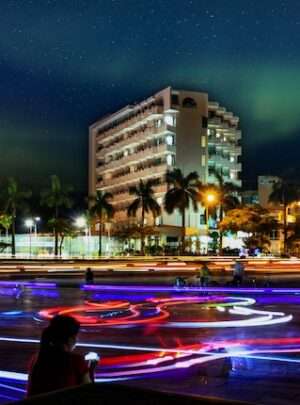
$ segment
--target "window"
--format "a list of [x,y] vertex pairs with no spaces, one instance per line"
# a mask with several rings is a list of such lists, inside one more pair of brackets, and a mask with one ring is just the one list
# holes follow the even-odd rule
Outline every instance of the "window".
[[234,163],[235,161],[235,157],[233,156],[230,157],[230,162]]
[[233,171],[231,171],[230,174],[230,179],[234,180],[235,179],[237,178],[236,173]]
[[201,164],[204,168],[206,165],[206,155],[202,155],[201,158]]
[[186,108],[196,108],[197,106],[197,105],[194,99],[189,97],[188,97],[184,99],[182,103],[182,106]]
[[179,98],[177,94],[172,94],[171,99],[171,103],[175,105],[179,105]]
[[175,157],[172,155],[167,155],[167,158],[166,159],[167,163],[169,166],[173,166],[175,163]]
[[166,138],[166,144],[169,145],[173,145],[175,144],[174,140],[174,136],[172,135],[167,135]]
[[208,126],[208,118],[206,117],[202,117],[202,128],[207,128]]
[[160,119],[155,121],[155,126],[156,128],[160,128],[162,125],[162,120]]
[[206,219],[204,214],[200,214],[200,225],[205,225],[206,223]]
[[155,218],[155,225],[158,226],[163,224],[162,219],[162,218],[163,217],[159,216]]
[[222,169],[222,173],[223,175],[228,177],[229,175],[229,169],[227,167],[223,167]]
[[209,145],[208,147],[208,151],[209,155],[215,155],[216,153],[216,146],[214,145]]
[[175,116],[170,114],[166,114],[164,118],[164,120],[167,125],[174,126],[176,125],[176,118]]
[[201,138],[201,144],[202,148],[205,148],[206,146],[206,138],[207,137],[203,136]]
[[215,172],[215,166],[209,166],[208,169],[208,173],[209,175],[213,175]]

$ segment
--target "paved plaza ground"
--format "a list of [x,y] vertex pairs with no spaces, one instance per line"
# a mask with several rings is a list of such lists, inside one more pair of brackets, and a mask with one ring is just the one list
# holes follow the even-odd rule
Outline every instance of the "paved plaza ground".
[[[173,287],[174,275],[146,274],[127,277],[111,274],[99,274],[93,286],[82,286],[84,277],[58,277],[54,271],[50,278],[34,278],[6,277],[0,286],[0,357],[1,361],[0,380],[0,403],[24,397],[28,361],[38,348],[38,340],[42,329],[54,314],[66,311],[80,319],[82,327],[77,350],[81,352],[96,351],[102,355],[97,372],[97,381],[117,381],[126,384],[144,386],[160,390],[241,400],[257,403],[272,404],[298,403],[300,399],[300,331],[299,318],[300,290],[294,289],[298,286],[297,275],[286,274],[272,279],[272,288],[264,289],[265,276],[259,276],[256,288],[245,286],[244,290],[222,289],[218,275],[213,276],[220,283],[206,292],[197,287],[177,289]],[[275,288],[284,286],[293,287],[285,290]]]

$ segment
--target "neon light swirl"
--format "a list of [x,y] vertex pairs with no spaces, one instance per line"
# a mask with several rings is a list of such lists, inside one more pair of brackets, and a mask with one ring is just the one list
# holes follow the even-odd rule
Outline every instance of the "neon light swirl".
[[[39,312],[39,316],[43,319],[50,319],[57,314],[74,316],[83,326],[99,326],[103,327],[108,326],[136,326],[146,324],[158,325],[163,327],[176,328],[217,328],[263,326],[288,322],[292,319],[292,315],[286,315],[281,312],[276,312],[255,310],[247,307],[255,304],[255,300],[251,298],[216,296],[212,296],[208,297],[204,296],[186,296],[183,297],[151,298],[140,304],[132,304],[128,301],[108,301],[100,303],[86,301],[84,305],[69,307],[59,307],[43,310]],[[230,307],[229,313],[244,318],[235,320],[207,321],[198,319],[186,321],[182,320],[178,321],[172,321],[172,312],[170,312],[170,307],[188,305],[190,304],[200,304],[201,308],[215,308],[219,311],[221,310],[226,316],[226,307]],[[154,314],[149,316],[149,310]]]

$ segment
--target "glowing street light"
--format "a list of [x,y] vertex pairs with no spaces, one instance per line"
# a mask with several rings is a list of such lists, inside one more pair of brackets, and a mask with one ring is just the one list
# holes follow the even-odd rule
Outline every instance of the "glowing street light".
[[209,206],[212,205],[216,205],[218,200],[217,197],[216,193],[209,191],[207,191],[204,195],[204,199],[206,207],[206,219],[207,229],[208,229],[209,212]]
[[85,217],[81,216],[77,218],[76,218],[75,222],[75,226],[79,228],[86,228],[87,226],[87,221]]
[[90,248],[90,226],[89,226],[87,218],[84,216],[80,216],[75,219],[75,226],[80,229],[84,229],[85,233],[86,240],[87,246],[87,250],[89,254]]
[[34,225],[35,233],[35,237],[37,237],[38,229],[38,224],[41,220],[41,218],[37,216],[38,217],[34,217]]
[[34,220],[31,218],[29,218],[25,220],[25,225],[27,228],[32,229],[34,225]]
[[207,193],[206,198],[207,203],[208,203],[210,204],[215,202],[216,198],[216,197],[215,195],[211,193]]
[[206,224],[207,240],[207,251],[208,253],[208,248],[209,228],[209,207],[218,203],[218,198],[217,194],[214,191],[208,190],[204,193],[203,197],[203,201],[205,206],[205,212],[206,216],[205,220]]

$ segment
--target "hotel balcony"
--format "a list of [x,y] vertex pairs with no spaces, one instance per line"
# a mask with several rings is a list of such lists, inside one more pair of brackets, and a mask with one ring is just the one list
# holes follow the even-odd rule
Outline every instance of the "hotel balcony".
[[[243,186],[242,185],[242,181],[239,179],[233,179],[228,175],[223,175],[223,180],[227,183],[231,183],[239,187]],[[215,176],[208,175],[207,182],[211,184],[213,184],[217,181],[216,180]]]
[[124,134],[124,139],[108,147],[104,147],[96,154],[97,158],[103,158],[107,154],[114,152],[118,152],[122,150],[132,146],[136,144],[137,145],[144,141],[148,139],[152,139],[155,135],[159,136],[166,132],[174,133],[174,128],[172,131],[170,126],[165,124],[158,128],[153,127],[149,127],[144,130],[142,130],[131,136],[125,136]]
[[152,166],[148,168],[134,172],[131,172],[123,176],[117,177],[118,178],[105,179],[100,182],[97,183],[97,188],[106,189],[116,185],[123,185],[134,180],[136,181],[140,179],[149,178],[153,178],[157,177],[166,173],[168,167],[166,163],[156,166]]
[[113,127],[102,133],[97,135],[97,140],[107,140],[111,137],[117,136],[127,131],[135,128],[135,127],[144,123],[152,116],[160,116],[163,114],[164,110],[162,106],[155,106],[138,113]]
[[237,171],[241,171],[242,167],[241,163],[234,161],[236,162],[231,162],[229,159],[213,154],[211,155],[209,155],[209,160],[213,162],[213,163],[222,167],[226,167]]
[[[128,190],[123,193],[122,193],[115,195],[112,189],[113,199],[113,203],[116,204],[122,203],[129,202],[135,198],[134,196],[130,194]],[[154,195],[158,195],[165,194],[167,191],[167,185],[168,184],[164,183],[153,187],[154,193]],[[134,186],[132,185],[137,184],[136,180],[134,183],[130,184],[128,184],[128,189],[130,186]]]
[[121,167],[128,165],[130,163],[136,163],[145,160],[150,158],[148,157],[156,157],[163,154],[170,153],[176,153],[176,148],[177,147],[165,144],[158,145],[154,145],[138,152],[134,153],[130,155],[124,156],[118,160],[112,161],[98,168],[101,173],[108,171],[114,170]]

